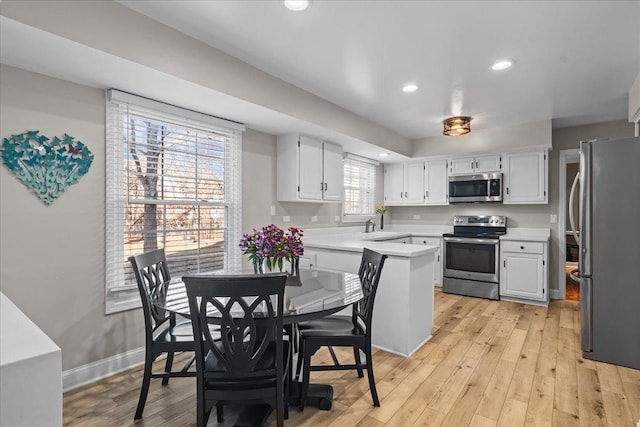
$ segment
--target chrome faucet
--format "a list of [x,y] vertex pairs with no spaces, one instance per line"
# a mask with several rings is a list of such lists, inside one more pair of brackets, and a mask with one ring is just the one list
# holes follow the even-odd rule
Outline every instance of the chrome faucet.
[[369,225],[373,226],[372,227],[371,232],[375,232],[375,221],[372,217],[372,219],[367,220],[365,224],[365,233],[369,233]]

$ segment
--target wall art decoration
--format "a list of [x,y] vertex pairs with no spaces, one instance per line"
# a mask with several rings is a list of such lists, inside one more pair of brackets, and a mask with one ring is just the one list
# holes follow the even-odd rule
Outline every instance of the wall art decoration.
[[8,138],[3,138],[1,150],[1,155],[3,162],[22,182],[25,186],[35,192],[44,203],[49,205],[72,185],[88,172],[94,157],[86,145],[67,134],[61,139],[56,136],[52,140],[36,130],[14,135]]

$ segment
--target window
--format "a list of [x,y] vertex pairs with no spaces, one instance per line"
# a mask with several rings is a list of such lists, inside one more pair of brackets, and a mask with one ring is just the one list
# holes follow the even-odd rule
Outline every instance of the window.
[[164,247],[173,278],[188,273],[234,268],[240,265],[240,252],[236,243],[240,238],[241,204],[240,185],[241,133],[245,128],[241,125],[113,90],[107,94],[107,160],[106,285],[106,312],[110,313],[137,307],[140,303],[134,274],[127,259],[130,255]]
[[344,166],[344,192],[343,215],[343,221],[347,222],[352,221],[358,221],[375,216],[375,209],[374,205],[376,189],[376,169],[379,162],[347,153],[346,152]]

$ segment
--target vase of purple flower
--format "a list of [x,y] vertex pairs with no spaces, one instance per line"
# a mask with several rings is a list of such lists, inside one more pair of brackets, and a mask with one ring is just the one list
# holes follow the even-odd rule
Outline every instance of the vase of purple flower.
[[274,224],[270,224],[259,230],[254,229],[252,233],[243,235],[239,245],[245,255],[249,255],[249,259],[252,263],[254,268],[254,273],[258,274],[263,273],[267,270],[271,271],[276,270],[283,271],[284,264],[285,260],[291,263],[291,272],[287,276],[299,278],[299,257],[304,254],[304,249],[302,241],[303,230],[293,227],[289,227],[286,232]]

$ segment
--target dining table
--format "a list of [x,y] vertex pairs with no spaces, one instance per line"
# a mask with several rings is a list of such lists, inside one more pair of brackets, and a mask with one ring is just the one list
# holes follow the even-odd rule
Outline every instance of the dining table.
[[[288,277],[284,293],[284,309],[283,324],[291,331],[296,323],[325,317],[340,311],[362,299],[363,295],[360,279],[356,274],[313,268],[300,267],[298,275],[293,276],[288,273]],[[181,279],[175,278],[170,282],[165,295],[151,295],[151,303],[158,308],[186,318],[190,318],[190,310],[185,286]],[[333,395],[333,388],[327,384],[310,384],[308,392],[307,405],[316,406],[322,410],[331,410]],[[236,425],[260,425],[270,411],[264,405],[260,405],[262,410],[255,409],[242,412]],[[299,392],[302,386],[290,376],[289,399],[290,406],[296,406],[299,402]],[[241,275],[254,274],[253,271],[241,269],[198,273],[204,275]],[[213,311],[208,316],[219,317],[219,312]]]

